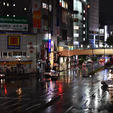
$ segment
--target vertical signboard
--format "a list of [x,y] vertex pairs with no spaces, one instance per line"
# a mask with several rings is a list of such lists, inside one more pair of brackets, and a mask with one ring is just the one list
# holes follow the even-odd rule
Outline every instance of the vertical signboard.
[[33,9],[32,8],[33,16],[33,24],[34,32],[36,33],[38,28],[39,30],[41,27],[41,4],[40,0],[36,1],[33,1],[33,7],[32,5]]
[[49,39],[48,42],[48,51],[50,54],[51,50],[51,39]]
[[40,29],[41,27],[41,11],[39,10],[37,11],[33,11],[33,27],[38,28]]

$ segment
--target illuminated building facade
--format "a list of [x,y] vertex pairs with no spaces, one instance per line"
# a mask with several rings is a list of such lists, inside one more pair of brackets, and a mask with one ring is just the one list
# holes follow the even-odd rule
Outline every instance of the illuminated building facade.
[[[5,37],[4,39],[0,37],[0,40],[5,47],[1,49],[1,57],[6,58],[16,56],[16,57],[24,55],[26,59],[27,58],[31,58],[33,66],[29,64],[29,68],[30,67],[36,68],[36,65],[37,59],[42,59],[44,62],[46,58],[50,58],[51,64],[53,64],[55,55],[52,53],[66,49],[71,50],[78,48],[83,46],[84,44],[88,39],[88,9],[88,5],[87,1],[83,0],[31,0],[24,0],[24,4],[19,1],[15,1],[11,0],[8,3],[8,0],[2,0],[0,3],[4,11],[4,14],[2,11],[0,18],[0,31],[7,33],[5,35],[1,35],[1,37]],[[2,16],[5,15],[5,18]],[[27,33],[27,35],[24,34]],[[4,21],[5,23],[2,22]],[[15,48],[10,48],[13,47]]]
[[73,44],[75,49],[77,48],[81,48],[79,47],[83,48],[87,42],[88,40],[88,13],[89,15],[88,6],[88,2],[85,0],[73,0],[73,13],[74,11],[73,16]]
[[0,67],[2,71],[6,72],[7,67],[9,70],[9,72],[20,73],[27,72],[31,72],[35,70],[36,68],[36,40],[35,35],[32,34],[32,1],[30,0],[26,0],[22,1],[18,0],[14,1],[15,0],[1,0],[0,3]]

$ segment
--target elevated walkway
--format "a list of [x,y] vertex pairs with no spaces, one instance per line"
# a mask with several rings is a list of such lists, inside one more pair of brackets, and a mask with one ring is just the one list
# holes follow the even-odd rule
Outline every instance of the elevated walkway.
[[68,50],[60,51],[62,57],[63,56],[68,56],[81,55],[105,55],[103,54],[108,55],[113,55],[113,49],[77,49],[73,50]]

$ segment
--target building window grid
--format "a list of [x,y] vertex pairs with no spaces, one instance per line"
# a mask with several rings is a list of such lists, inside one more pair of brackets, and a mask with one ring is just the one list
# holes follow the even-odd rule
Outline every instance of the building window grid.
[[13,51],[11,52],[2,52],[4,51],[0,52],[1,53],[0,56],[2,58],[7,57],[20,56],[26,56],[26,52],[20,52],[22,51],[18,52]]

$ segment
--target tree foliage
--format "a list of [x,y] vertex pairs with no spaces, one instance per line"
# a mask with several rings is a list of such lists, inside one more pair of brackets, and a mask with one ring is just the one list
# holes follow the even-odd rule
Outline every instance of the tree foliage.
[[113,36],[109,36],[106,42],[108,45],[113,45]]

